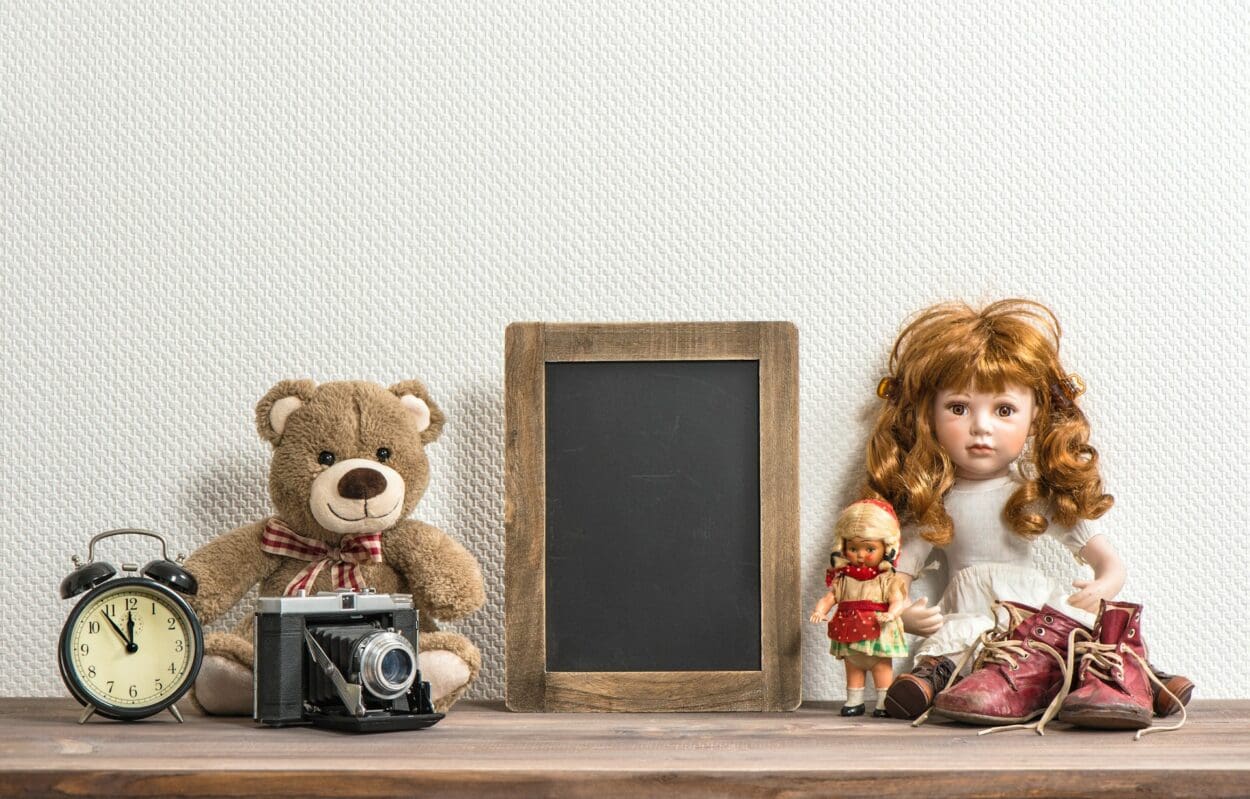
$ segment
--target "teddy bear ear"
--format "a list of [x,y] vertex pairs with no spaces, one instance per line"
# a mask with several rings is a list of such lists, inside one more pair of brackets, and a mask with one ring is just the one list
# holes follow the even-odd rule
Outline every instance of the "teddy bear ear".
[[390,386],[389,391],[399,397],[401,403],[413,416],[417,422],[423,444],[431,443],[439,437],[445,420],[443,413],[430,397],[428,391],[422,382],[414,379],[400,382]]
[[316,386],[312,380],[283,380],[268,391],[256,406],[256,423],[259,436],[276,446],[281,437],[291,413],[312,399]]

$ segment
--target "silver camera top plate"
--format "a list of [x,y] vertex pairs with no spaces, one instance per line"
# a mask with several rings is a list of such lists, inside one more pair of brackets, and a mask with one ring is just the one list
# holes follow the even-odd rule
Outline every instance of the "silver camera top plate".
[[331,592],[320,592],[311,596],[262,597],[257,600],[256,613],[273,614],[297,613],[302,614],[320,614],[382,612],[413,608],[412,594],[379,594],[371,592],[335,591]]

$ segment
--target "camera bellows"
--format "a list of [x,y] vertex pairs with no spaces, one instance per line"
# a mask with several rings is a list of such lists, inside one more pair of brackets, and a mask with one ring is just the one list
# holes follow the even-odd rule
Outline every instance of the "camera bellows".
[[[370,700],[389,701],[405,694],[412,685],[417,673],[415,652],[405,638],[392,630],[384,630],[369,624],[343,626],[309,626],[310,633],[349,682],[358,683],[365,689],[365,705],[373,704]],[[308,698],[315,705],[333,704],[338,701],[337,691],[327,676],[319,670],[314,670],[310,675]]]

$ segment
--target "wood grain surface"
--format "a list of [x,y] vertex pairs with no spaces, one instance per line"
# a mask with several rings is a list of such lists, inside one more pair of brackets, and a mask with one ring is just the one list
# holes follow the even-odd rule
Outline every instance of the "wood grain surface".
[[505,343],[505,663],[507,705],[515,709],[541,710],[546,692],[545,673],[545,536],[546,515],[544,426],[545,422],[545,389],[542,324],[512,324],[507,327]]
[[841,718],[831,703],[807,704],[794,713],[516,714],[497,703],[460,703],[441,724],[424,731],[357,736],[304,728],[260,729],[248,719],[217,719],[187,713],[183,726],[166,716],[135,723],[93,721],[78,726],[79,707],[69,699],[0,699],[0,796],[295,796],[330,797],[555,795],[581,797],[680,795],[762,797],[832,796],[914,797],[956,794],[974,796],[1246,796],[1250,791],[1250,701],[1194,702],[1186,728],[1134,741],[1131,733],[1076,731],[1055,723],[1043,738],[1026,731],[977,737],[977,728],[938,722],[914,729],[903,721]]

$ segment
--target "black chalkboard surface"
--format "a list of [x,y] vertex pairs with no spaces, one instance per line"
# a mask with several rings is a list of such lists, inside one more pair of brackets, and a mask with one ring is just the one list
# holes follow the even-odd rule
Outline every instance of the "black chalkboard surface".
[[546,591],[547,667],[549,671],[688,670],[759,670],[760,662],[759,428],[758,361],[657,361],[546,363]]
[[798,554],[798,459],[797,331],[791,323],[713,323],[568,324],[516,323],[507,328],[505,364],[505,586],[506,698],[510,709],[533,711],[785,710],[798,706],[801,678]]

